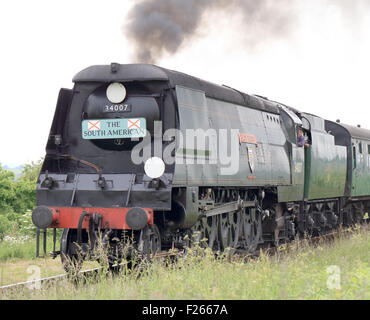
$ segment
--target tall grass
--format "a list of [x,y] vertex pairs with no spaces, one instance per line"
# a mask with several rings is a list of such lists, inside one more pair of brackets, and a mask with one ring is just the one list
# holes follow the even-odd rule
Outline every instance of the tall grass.
[[[102,275],[99,281],[93,281],[77,286],[67,281],[46,289],[22,292],[13,297],[20,299],[170,299],[285,299],[370,299],[370,250],[369,233],[365,231],[356,231],[349,239],[343,236],[330,243],[320,243],[314,247],[303,242],[289,247],[281,247],[276,255],[270,256],[262,253],[258,258],[246,260],[242,257],[225,255],[216,257],[209,249],[204,250],[197,246],[188,251],[187,255],[175,262],[163,259],[149,263],[142,263],[141,268],[131,269],[116,276]],[[335,266],[339,272],[339,286],[335,289],[328,286],[330,266]]]

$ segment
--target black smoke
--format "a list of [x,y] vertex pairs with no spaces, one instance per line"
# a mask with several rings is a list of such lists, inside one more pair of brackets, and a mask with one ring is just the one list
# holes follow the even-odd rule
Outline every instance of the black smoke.
[[[216,10],[227,14],[232,20],[236,15],[241,16],[241,27],[236,32],[243,34],[245,40],[241,45],[247,49],[272,38],[277,39],[286,39],[293,33],[299,23],[298,18],[299,11],[303,2],[308,0],[139,0],[128,13],[127,21],[123,29],[125,35],[133,46],[134,52],[134,60],[138,62],[155,63],[165,54],[174,54],[185,44],[195,39],[201,27],[217,22],[210,19],[208,13]],[[366,0],[310,0],[315,5],[319,4],[339,6],[345,15],[355,20],[357,15],[364,3],[370,2]]]

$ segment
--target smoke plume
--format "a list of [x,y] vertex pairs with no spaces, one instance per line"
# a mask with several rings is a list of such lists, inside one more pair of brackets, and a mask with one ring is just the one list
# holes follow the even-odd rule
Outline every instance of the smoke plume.
[[[205,26],[218,21],[210,21],[208,13],[212,11],[221,11],[230,15],[230,19],[237,15],[241,15],[242,27],[235,32],[243,32],[246,40],[241,45],[248,49],[259,43],[272,38],[277,39],[289,36],[297,28],[299,5],[307,0],[139,0],[129,12],[127,22],[123,28],[123,32],[133,46],[134,50],[134,59],[138,62],[155,63],[165,54],[174,54],[185,44],[195,39],[201,26]],[[358,10],[359,5],[368,0],[326,0],[327,4],[339,6],[346,12],[352,14]],[[309,2],[319,4],[314,0]],[[352,6],[347,3],[351,2]]]

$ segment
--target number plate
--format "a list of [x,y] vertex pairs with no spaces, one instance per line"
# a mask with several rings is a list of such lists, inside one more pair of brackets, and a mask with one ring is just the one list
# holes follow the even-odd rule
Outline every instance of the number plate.
[[129,138],[138,138],[146,136],[146,118],[134,118],[130,119],[110,119],[82,120],[82,139],[106,139]]
[[116,113],[131,112],[131,104],[119,104],[115,105],[105,105],[103,109],[103,112],[106,113]]

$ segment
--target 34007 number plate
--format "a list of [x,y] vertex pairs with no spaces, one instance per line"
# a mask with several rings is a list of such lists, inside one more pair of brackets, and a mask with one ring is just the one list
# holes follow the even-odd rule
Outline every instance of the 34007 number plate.
[[106,139],[129,138],[138,138],[146,136],[146,118],[135,118],[131,119],[108,119],[82,120],[82,139]]
[[103,112],[106,113],[118,113],[127,112],[131,112],[131,104],[117,104],[115,105],[105,105],[103,109]]

